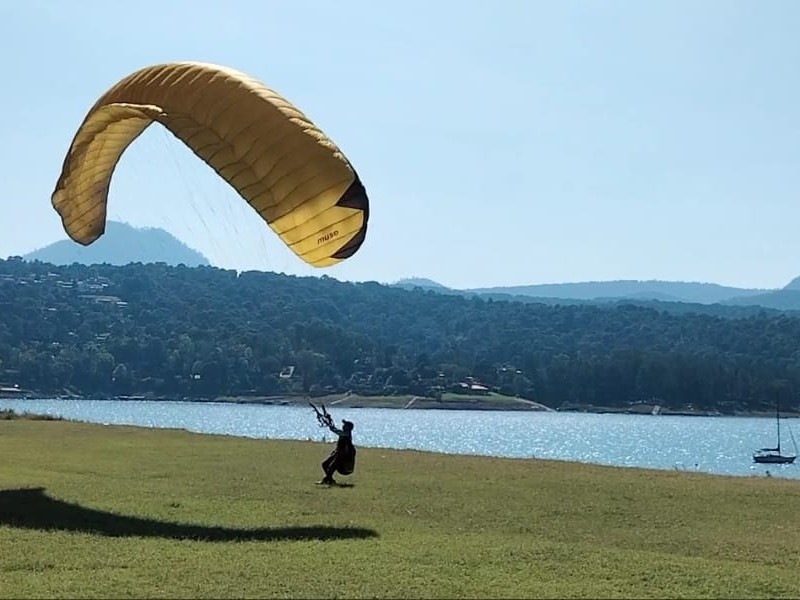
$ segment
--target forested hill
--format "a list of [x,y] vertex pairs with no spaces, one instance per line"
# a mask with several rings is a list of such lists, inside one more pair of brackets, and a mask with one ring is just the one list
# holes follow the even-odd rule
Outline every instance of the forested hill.
[[743,317],[725,317],[709,314],[677,314],[634,305],[550,305],[492,300],[401,289],[375,283],[344,283],[328,277],[303,278],[258,272],[238,273],[204,266],[194,268],[156,264],[57,266],[11,258],[0,262],[0,386],[16,385],[42,393],[91,395],[152,394],[161,397],[204,397],[352,391],[363,394],[408,393],[429,396],[470,386],[479,391],[485,387],[535,400],[555,408],[577,404],[621,406],[650,401],[675,408],[717,409],[724,413],[771,407],[779,389],[784,407],[796,407],[800,380],[800,317],[765,310]]
[[161,262],[172,265],[183,264],[189,266],[209,265],[208,259],[179,240],[165,230],[157,228],[136,228],[128,224],[109,220],[106,225],[105,233],[94,243],[88,246],[83,246],[67,239],[58,241],[30,253],[22,257],[30,261],[38,261],[60,265],[69,265],[73,263],[123,265],[136,262],[149,263]]

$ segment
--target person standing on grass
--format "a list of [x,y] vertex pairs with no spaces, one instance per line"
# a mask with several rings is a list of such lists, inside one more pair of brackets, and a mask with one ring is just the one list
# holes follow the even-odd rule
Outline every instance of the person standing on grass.
[[354,425],[351,421],[342,420],[342,429],[337,428],[332,421],[328,423],[328,427],[332,432],[338,436],[336,446],[329,456],[323,461],[321,465],[325,475],[319,484],[331,485],[336,483],[332,476],[337,472],[343,475],[351,475],[355,469],[356,449],[353,444],[352,433]]

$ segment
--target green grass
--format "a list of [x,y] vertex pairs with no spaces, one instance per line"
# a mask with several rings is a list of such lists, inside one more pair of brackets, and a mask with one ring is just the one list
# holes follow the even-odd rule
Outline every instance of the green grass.
[[321,443],[253,440],[175,431],[23,419],[0,420],[0,597],[164,598],[327,597],[503,598],[553,597],[705,598],[800,597],[800,482],[773,478],[726,478],[693,473],[623,469],[545,461],[449,456],[417,452],[361,448],[352,486],[330,488],[313,485],[320,476],[319,463],[332,447]]
[[518,398],[497,393],[498,392],[490,392],[486,394],[464,394],[449,392],[442,393],[442,401],[446,402],[450,401],[465,402],[490,403],[499,405],[497,406],[518,404],[520,402]]
[[518,409],[531,409],[531,402],[493,392],[486,394],[464,394],[447,392],[442,394],[439,400],[422,396],[408,395],[386,396],[362,396],[357,394],[335,395],[318,398],[313,400],[318,404],[361,407],[402,408],[406,407],[421,408],[478,408],[499,410]]

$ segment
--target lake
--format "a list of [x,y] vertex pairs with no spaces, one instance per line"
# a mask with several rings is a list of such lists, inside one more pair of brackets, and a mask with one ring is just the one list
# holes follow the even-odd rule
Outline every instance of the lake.
[[[343,417],[355,422],[354,438],[357,446],[420,450],[456,454],[551,459],[627,467],[688,470],[722,475],[783,477],[800,479],[800,465],[757,465],[752,462],[752,450],[774,444],[775,421],[768,418],[663,416],[577,413],[450,410],[416,410],[332,407],[331,411],[338,424]],[[0,409],[56,416],[92,423],[132,425],[155,428],[177,428],[195,432],[257,438],[333,441],[334,435],[319,427],[311,407],[172,401],[61,400],[0,399]],[[788,432],[797,430],[798,419],[788,419],[781,423],[789,451],[795,450]]]

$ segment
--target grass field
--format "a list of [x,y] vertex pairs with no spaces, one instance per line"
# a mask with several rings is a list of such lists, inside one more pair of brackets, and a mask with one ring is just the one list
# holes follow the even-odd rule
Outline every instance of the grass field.
[[622,469],[544,461],[451,456],[417,452],[360,448],[357,469],[348,487],[318,487],[319,463],[332,447],[321,443],[253,440],[174,431],[39,420],[0,420],[0,593],[1,597],[204,598],[286,597],[497,598],[627,597],[631,598],[800,597],[800,482],[770,478],[729,478],[690,473]]

